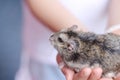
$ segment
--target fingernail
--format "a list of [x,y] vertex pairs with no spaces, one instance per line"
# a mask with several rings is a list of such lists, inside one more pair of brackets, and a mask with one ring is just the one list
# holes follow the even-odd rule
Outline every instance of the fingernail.
[[60,62],[58,65],[61,70],[65,65],[64,62]]
[[86,68],[84,72],[84,76],[86,76],[90,75],[91,71],[91,69],[90,68]]

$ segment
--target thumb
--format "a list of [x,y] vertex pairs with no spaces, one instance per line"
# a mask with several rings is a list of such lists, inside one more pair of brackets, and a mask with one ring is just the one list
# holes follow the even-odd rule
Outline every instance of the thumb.
[[72,80],[74,75],[74,71],[66,67],[64,67],[61,69],[63,73],[65,76],[66,80]]
[[66,80],[72,80],[73,79],[74,71],[69,68],[65,66],[64,62],[62,60],[61,56],[58,54],[56,57],[57,62],[61,70],[65,76]]
[[120,80],[120,73],[116,76],[115,80]]

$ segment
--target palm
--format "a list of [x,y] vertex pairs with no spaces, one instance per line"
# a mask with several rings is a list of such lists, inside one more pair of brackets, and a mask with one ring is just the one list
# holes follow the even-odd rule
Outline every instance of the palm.
[[[114,79],[105,78],[101,78],[102,70],[101,68],[96,68],[91,70],[90,68],[85,68],[79,72],[77,73],[76,73],[72,70],[65,66],[62,68],[61,69],[61,70],[65,76],[66,78],[66,80],[112,80]],[[62,62],[62,60],[60,56],[58,54],[57,56],[57,60],[58,64]],[[120,80],[120,76],[119,76],[114,80]]]

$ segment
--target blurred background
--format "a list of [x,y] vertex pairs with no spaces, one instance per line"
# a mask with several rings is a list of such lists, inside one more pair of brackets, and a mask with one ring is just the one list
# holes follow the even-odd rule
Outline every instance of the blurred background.
[[15,76],[17,69],[18,71],[20,60],[21,44],[21,32],[22,26],[21,28],[22,24],[22,15],[21,0],[0,0],[0,80],[14,80],[14,76]]

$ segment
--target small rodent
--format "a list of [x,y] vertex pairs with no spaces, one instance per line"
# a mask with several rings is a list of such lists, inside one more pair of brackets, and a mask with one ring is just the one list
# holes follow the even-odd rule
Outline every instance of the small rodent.
[[101,67],[103,70],[103,75],[101,76],[112,78],[114,78],[117,73],[120,72],[120,35],[117,35],[112,33],[100,34],[96,34],[92,32],[88,32],[76,31],[77,26],[73,26],[67,29],[64,29],[51,35],[50,40],[50,41],[55,48],[56,48],[58,52],[61,56],[65,64],[69,67],[73,69],[77,72],[81,70],[82,68],[87,67],[93,68],[97,67]]

